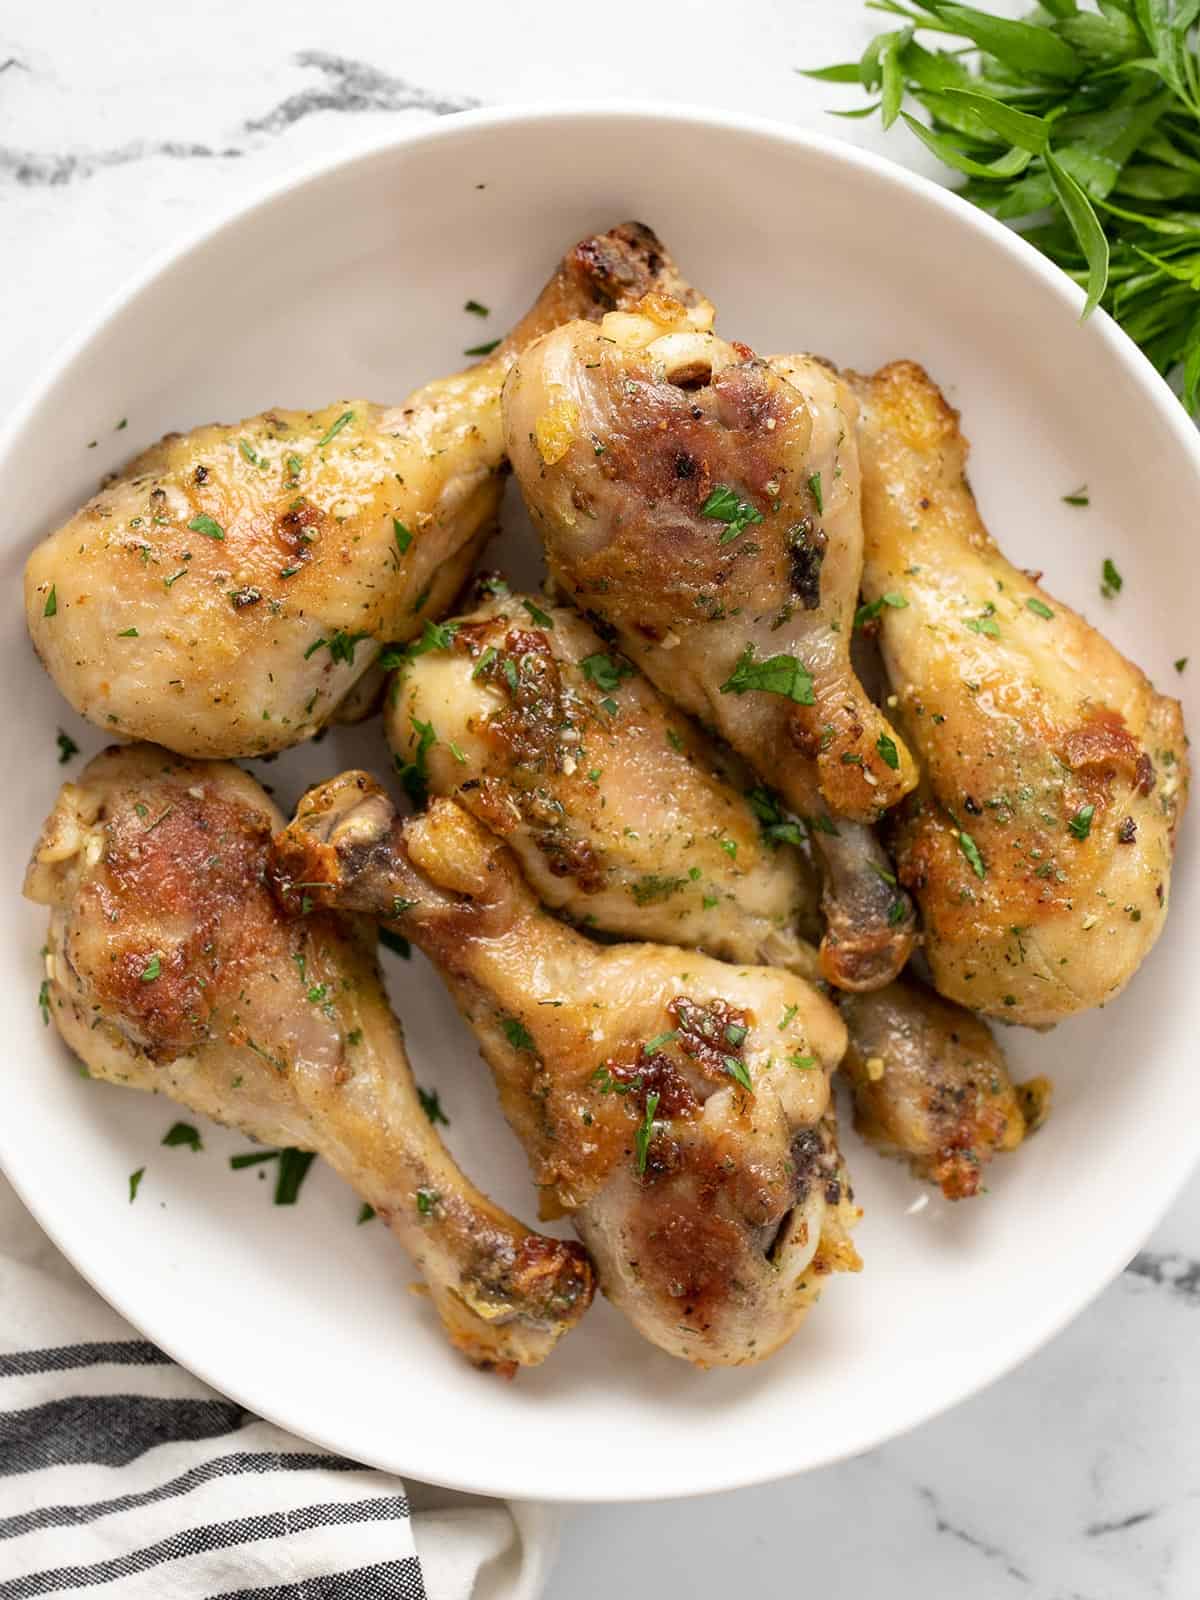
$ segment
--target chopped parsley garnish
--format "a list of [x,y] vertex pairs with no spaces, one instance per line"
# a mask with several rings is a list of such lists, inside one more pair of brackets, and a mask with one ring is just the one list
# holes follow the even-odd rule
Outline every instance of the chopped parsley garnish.
[[1174,663],[1174,668],[1178,674],[1182,674],[1187,667],[1189,658],[1185,656],[1181,658],[1176,659]]
[[302,468],[303,464],[301,457],[296,454],[292,453],[287,455],[286,460],[286,464],[292,480],[290,486],[295,486]]
[[164,587],[169,590],[174,584],[187,575],[188,570],[185,566],[169,577],[163,579]]
[[677,752],[683,753],[685,745],[683,740],[675,729],[668,727],[666,731],[667,740],[671,747]]
[[635,676],[635,669],[622,656],[612,657],[604,653],[597,653],[581,660],[580,665],[585,677],[604,693],[610,693],[618,688],[624,678]]
[[856,610],[853,627],[860,629],[868,622],[873,620],[880,615],[885,605],[895,609],[906,609],[909,603],[906,597],[898,592],[888,592],[874,600],[863,604]]
[[678,1038],[678,1030],[671,1030],[660,1034],[645,1043],[644,1048],[645,1052],[648,1056],[654,1054],[667,1044]]
[[463,765],[467,764],[467,756],[453,739],[447,740],[447,745],[454,760],[459,764]]
[[60,729],[57,733],[57,741],[59,752],[59,765],[65,764],[79,753],[79,747],[72,738]]
[[543,627],[554,628],[554,619],[546,612],[528,599],[522,599],[522,605],[534,623]]
[[778,694],[800,705],[811,705],[815,703],[811,675],[803,664],[792,656],[781,654],[759,661],[754,661],[754,646],[748,645],[729,679],[720,686],[720,692],[740,694],[750,691],[760,691]]
[[801,826],[785,816],[775,795],[764,787],[757,787],[747,793],[747,801],[759,822],[763,837],[774,846],[784,842],[800,846],[803,842]]
[[239,438],[239,449],[244,458],[252,465],[264,469],[269,465],[254,449],[250,442],[244,438]]
[[38,996],[38,1004],[41,1009],[43,1024],[48,1026],[50,1021],[50,990],[49,979],[43,979],[40,986]]
[[1027,609],[1045,620],[1052,620],[1055,614],[1052,609],[1037,597],[1028,597],[1025,603]]
[[724,1035],[727,1043],[732,1047],[736,1049],[743,1043],[749,1031],[745,1025],[734,1023],[730,1023],[726,1026]]
[[238,1154],[230,1157],[229,1164],[232,1170],[241,1170],[266,1163],[278,1159],[280,1154],[279,1150],[256,1150]]
[[57,606],[56,585],[52,584],[44,605],[43,614],[43,618],[49,618],[55,616],[57,611]]
[[466,301],[463,308],[468,313],[481,317],[487,317],[490,313],[489,308],[473,298]]
[[180,1121],[173,1124],[161,1141],[162,1146],[173,1147],[186,1147],[197,1153],[203,1149],[201,1136],[196,1126]]
[[468,356],[479,357],[490,355],[500,344],[502,339],[498,338],[492,341],[475,346],[466,348],[463,353]]
[[745,1063],[733,1055],[724,1055],[721,1060],[726,1072],[748,1091],[753,1091],[753,1086]]
[[535,1042],[529,1031],[519,1019],[511,1017],[506,1017],[501,1020],[502,1030],[510,1045],[515,1049],[534,1053],[536,1049]]
[[416,1191],[416,1205],[419,1215],[426,1216],[431,1214],[440,1198],[439,1192],[422,1187]]
[[161,956],[157,951],[148,960],[142,970],[140,975],[142,983],[148,983],[157,979],[161,973]]
[[131,627],[116,634],[117,638],[136,638],[140,636],[137,627]]
[[315,1157],[314,1153],[288,1147],[279,1152],[279,1166],[274,1195],[274,1205],[295,1205],[302,1184]]
[[114,431],[123,431],[128,425],[128,418],[122,418],[115,426]]
[[1123,579],[1110,558],[1105,558],[1102,567],[1102,576],[1101,593],[1104,598],[1113,598],[1123,588]]
[[333,663],[341,662],[353,665],[357,644],[370,639],[370,633],[362,632],[352,635],[340,629],[329,638],[322,637],[313,642],[304,652],[304,659],[308,660],[317,652],[323,648],[328,648]]
[[900,764],[897,746],[889,736],[881,733],[876,742],[876,750],[883,761],[891,770],[898,770]]
[[364,1202],[361,1206],[357,1215],[356,1224],[360,1226],[373,1220],[376,1215],[375,1209],[368,1203]]
[[1089,505],[1090,501],[1087,491],[1086,483],[1073,492],[1062,497],[1063,503],[1078,507],[1085,507]]
[[783,1031],[790,1025],[799,1008],[797,1004],[789,1004],[785,1008],[778,1024],[778,1030]]
[[630,885],[630,893],[638,906],[644,906],[660,903],[669,898],[681,888],[686,886],[687,881],[684,877],[653,874],[645,874]]
[[317,448],[321,448],[329,444],[335,436],[347,426],[354,418],[354,411],[346,411],[339,416],[318,442]]
[[804,1071],[816,1069],[819,1064],[815,1056],[799,1053],[794,1053],[787,1058],[788,1064],[796,1070]]
[[994,618],[988,615],[975,618],[965,619],[965,627],[974,633],[997,638],[1001,636],[999,627]]
[[904,899],[897,898],[892,901],[889,906],[886,920],[889,927],[899,926],[906,919],[908,912],[908,907]]
[[1080,808],[1068,822],[1068,830],[1076,839],[1083,840],[1089,836],[1095,811],[1094,804],[1089,804]]
[[430,1124],[435,1126],[439,1123],[449,1126],[451,1121],[446,1115],[440,1103],[439,1093],[436,1089],[428,1091],[418,1085],[417,1091],[419,1100],[423,1111]]
[[817,471],[809,476],[808,485],[819,514],[823,514],[824,509],[822,481],[821,472]]
[[412,658],[434,651],[449,650],[461,624],[455,622],[439,623],[425,620],[421,639],[407,647],[407,654]]
[[488,646],[482,653],[471,675],[473,680],[477,680],[485,674],[497,657],[499,651],[493,646]]
[[211,539],[224,542],[225,536],[224,529],[213,519],[205,514],[199,514],[190,520],[187,525],[189,530],[198,532]]
[[136,1198],[141,1183],[147,1169],[143,1166],[130,1174],[129,1181],[129,1203],[132,1204]]
[[654,1129],[654,1121],[660,1097],[657,1092],[652,1092],[647,1095],[642,1123],[637,1130],[635,1137],[636,1163],[636,1170],[640,1177],[645,1173],[649,1148]]
[[733,541],[750,525],[763,523],[763,516],[750,502],[740,499],[732,488],[722,483],[713,489],[700,509],[700,516],[724,523],[725,529],[718,543],[724,545]]
[[417,742],[411,761],[402,763],[397,754],[395,761],[400,781],[414,806],[419,807],[423,806],[428,797],[428,778],[427,761],[428,751],[438,742],[433,723],[410,717],[412,729],[417,736]]
[[956,832],[956,837],[959,848],[978,878],[983,879],[986,875],[986,867],[980,851],[970,834],[961,829]]
[[400,554],[406,553],[412,543],[413,535],[400,519],[393,517],[392,521],[395,540]]

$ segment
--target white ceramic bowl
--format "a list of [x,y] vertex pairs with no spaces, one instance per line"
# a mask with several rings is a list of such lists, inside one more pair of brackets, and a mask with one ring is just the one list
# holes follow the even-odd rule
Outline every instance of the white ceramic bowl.
[[[0,693],[9,740],[12,803],[0,846],[11,909],[3,931],[4,1088],[0,1160],[38,1219],[99,1290],[162,1348],[245,1405],[353,1458],[445,1484],[524,1497],[593,1500],[681,1495],[753,1483],[856,1453],[927,1418],[1014,1366],[1078,1312],[1131,1257],[1192,1167],[1200,1134],[1200,997],[1190,961],[1200,930],[1196,860],[1185,829],[1168,935],[1119,1002],[1046,1035],[1004,1035],[1016,1068],[1051,1072],[1058,1092],[1051,1122],[1028,1147],[990,1169],[990,1194],[953,1208],[846,1137],[862,1205],[862,1277],[838,1279],[793,1344],[759,1368],[701,1374],[655,1351],[601,1303],[544,1368],[509,1384],[475,1373],[446,1347],[399,1248],[379,1226],[355,1227],[356,1197],[316,1167],[295,1210],[274,1208],[256,1171],[233,1173],[224,1157],[246,1141],[207,1127],[203,1155],[158,1145],[175,1112],[167,1102],[81,1080],[35,1006],[44,917],[15,898],[27,853],[64,772],[55,765],[55,726],[70,730],[90,755],[104,740],[69,714],[32,656],[18,612],[21,567],[31,543],[92,492],[100,474],[166,430],[360,393],[388,401],[457,364],[482,327],[460,309],[470,296],[493,307],[486,337],[506,327],[574,239],[632,215],[657,227],[692,280],[716,300],[723,330],[764,350],[814,350],[863,369],[902,355],[923,361],[963,411],[982,510],[1011,558],[1045,570],[1048,589],[1083,609],[1168,690],[1192,687],[1170,664],[1196,647],[1197,565],[1186,546],[1200,491],[1200,447],[1179,405],[1139,353],[1103,315],[1080,327],[1078,291],[1013,235],[937,188],[869,156],[774,125],[692,111],[610,107],[467,114],[289,182],[152,269],[79,341],[13,423],[0,465],[9,625],[0,641]],[[430,970],[419,960],[391,971],[419,1080],[439,1087],[463,1163],[518,1214],[533,1215],[533,1191],[472,1043]],[[331,737],[260,771],[288,805],[304,782],[359,762],[387,770],[375,728]],[[1119,601],[1102,601],[1097,580],[1106,555],[1126,577]],[[1072,509],[1060,497],[1087,482],[1091,507]],[[128,1204],[127,1176],[147,1166],[137,1204]]]

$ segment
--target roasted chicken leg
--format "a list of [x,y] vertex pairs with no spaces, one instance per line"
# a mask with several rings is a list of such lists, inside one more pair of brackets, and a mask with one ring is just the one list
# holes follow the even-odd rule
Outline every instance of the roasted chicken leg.
[[61,1033],[96,1078],[166,1094],[193,1110],[237,1127],[266,1143],[317,1151],[372,1205],[417,1262],[450,1338],[473,1362],[506,1370],[540,1362],[586,1309],[593,1291],[590,1265],[577,1246],[533,1233],[489,1201],[457,1168],[421,1109],[398,1023],[387,1005],[374,957],[374,925],[319,910],[290,918],[278,907],[265,878],[271,834],[283,821],[254,779],[232,765],[186,763],[151,745],[106,750],[61,792],[29,867],[25,894],[51,908],[47,961],[49,1009]]
[[634,223],[584,241],[568,254],[530,312],[490,356],[459,375],[431,382],[397,407],[346,399],[314,412],[272,410],[232,426],[212,425],[169,436],[137,457],[29,557],[25,580],[26,616],[34,645],[62,694],[76,709],[111,733],[152,739],[187,757],[250,756],[278,750],[308,739],[330,720],[387,641],[409,639],[449,607],[494,523],[503,485],[499,389],[522,345],[565,319],[599,315],[654,288],[692,299],[652,231]]
[[879,602],[880,643],[906,736],[922,760],[923,784],[899,814],[894,840],[900,879],[915,895],[924,919],[925,949],[934,982],[943,994],[989,1016],[1042,1028],[1117,996],[1152,947],[1166,918],[1175,828],[1187,799],[1188,763],[1180,708],[1081,617],[1007,561],[985,529],[965,477],[967,446],[957,415],[921,368],[903,361],[853,383],[859,396],[866,546],[863,588],[868,602]]
[[766,1357],[793,1334],[828,1271],[858,1265],[846,1228],[856,1218],[835,1142],[828,1082],[846,1041],[835,1009],[804,981],[775,969],[728,966],[703,955],[652,945],[596,945],[538,906],[510,851],[456,803],[436,798],[427,812],[402,823],[382,790],[364,774],[349,773],[308,793],[277,847],[280,892],[386,915],[434,961],[476,1035],[496,1077],[503,1110],[527,1149],[547,1214],[569,1212],[594,1258],[602,1287],[645,1336],[665,1350],[701,1366],[741,1364]]
[[687,712],[711,724],[807,820],[830,867],[826,888],[830,929],[821,954],[827,977],[852,987],[875,986],[894,975],[912,947],[910,910],[867,826],[913,787],[916,773],[906,748],[858,682],[849,653],[859,586],[862,540],[854,398],[823,364],[797,357],[768,363],[712,334],[706,312],[651,296],[636,312],[608,315],[598,329],[577,320],[534,342],[515,363],[504,386],[505,442],[556,580],[583,609],[604,619],[633,663]]
[[632,938],[696,947],[728,960],[781,966],[812,976],[817,953],[797,930],[815,928],[816,896],[803,857],[786,836],[799,830],[780,816],[771,796],[732,764],[571,608],[517,595],[502,591],[461,620],[431,626],[408,654],[388,696],[385,729],[413,798],[428,792],[454,798],[509,844],[541,901],[581,924]]
[[840,1009],[849,1031],[849,1047],[842,1066],[854,1089],[856,1130],[886,1153],[905,1157],[915,1174],[939,1185],[948,1199],[959,1200],[979,1193],[985,1167],[995,1154],[1014,1150],[1049,1111],[1049,1080],[1039,1077],[1017,1086],[1012,1081],[1002,1052],[984,1021],[907,976],[877,992],[843,996]]

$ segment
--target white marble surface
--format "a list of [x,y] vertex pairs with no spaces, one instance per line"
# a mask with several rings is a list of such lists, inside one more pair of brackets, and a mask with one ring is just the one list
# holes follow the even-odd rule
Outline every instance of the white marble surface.
[[[152,254],[296,163],[467,104],[619,95],[685,101],[770,114],[862,142],[930,170],[911,137],[824,115],[846,97],[796,77],[794,67],[855,55],[881,20],[852,0],[696,0],[667,14],[624,0],[596,9],[525,0],[415,8],[399,3],[336,7],[323,0],[294,0],[285,8],[212,0],[202,7],[163,0],[53,0],[0,10],[0,415],[7,412],[61,342]],[[766,1488],[698,1502],[580,1511],[567,1524],[550,1600],[591,1600],[602,1595],[825,1595],[1045,1600],[1194,1600],[1200,1591],[1200,1187],[1195,1180],[1134,1264],[1071,1328],[1021,1370],[953,1413],[862,1459]],[[1113,1174],[1113,1206],[1137,1173]]]

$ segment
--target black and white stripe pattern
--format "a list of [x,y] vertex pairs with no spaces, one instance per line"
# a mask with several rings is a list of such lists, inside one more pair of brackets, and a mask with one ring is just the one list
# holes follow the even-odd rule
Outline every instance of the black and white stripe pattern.
[[123,1338],[0,1352],[0,1600],[32,1600],[39,1596],[94,1594],[98,1600],[409,1600],[425,1600],[402,1484],[342,1458],[317,1451],[216,1395],[144,1341]]
[[0,1600],[69,1595],[97,1600],[426,1600],[403,1483],[293,1438],[212,1391],[131,1330],[80,1282],[26,1218],[0,1180],[0,1438]]

